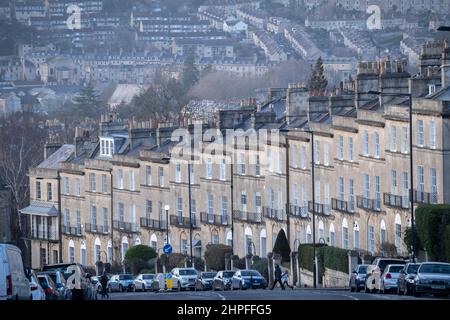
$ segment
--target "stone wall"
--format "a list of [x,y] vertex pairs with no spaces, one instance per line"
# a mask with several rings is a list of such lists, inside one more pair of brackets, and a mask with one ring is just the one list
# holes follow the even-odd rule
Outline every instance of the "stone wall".
[[323,277],[323,283],[325,288],[340,288],[347,287],[349,283],[349,275],[345,273],[338,271],[325,268],[325,273]]

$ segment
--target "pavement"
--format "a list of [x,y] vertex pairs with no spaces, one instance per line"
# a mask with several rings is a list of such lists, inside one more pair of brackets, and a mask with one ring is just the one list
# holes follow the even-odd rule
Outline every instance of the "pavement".
[[[110,293],[110,300],[188,300],[192,301],[199,300],[284,300],[371,300],[387,301],[394,300],[400,301],[413,300],[437,300],[438,298],[428,296],[417,298],[410,296],[399,296],[395,293],[389,294],[375,294],[360,292],[352,292],[342,289],[326,289],[300,288],[282,290],[279,288],[272,290],[260,290],[228,291],[204,291],[200,292],[192,291],[170,292],[172,291],[154,293],[156,292],[148,292]],[[442,299],[450,300],[447,297]]]

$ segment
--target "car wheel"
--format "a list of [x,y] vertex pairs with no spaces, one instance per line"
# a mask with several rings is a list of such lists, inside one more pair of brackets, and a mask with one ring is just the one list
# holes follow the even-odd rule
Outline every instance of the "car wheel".
[[142,285],[142,292],[146,292],[145,285]]
[[180,282],[177,282],[177,291],[180,292],[182,288],[181,287]]
[[241,282],[239,285],[239,289],[242,290],[243,290],[243,287]]
[[119,285],[119,290],[120,292],[124,292],[124,290],[122,286],[123,285]]

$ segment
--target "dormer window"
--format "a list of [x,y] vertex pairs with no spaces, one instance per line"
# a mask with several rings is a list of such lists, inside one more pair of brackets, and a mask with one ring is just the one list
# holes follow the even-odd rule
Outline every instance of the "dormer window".
[[100,138],[100,154],[101,156],[105,156],[112,157],[112,156],[114,152],[114,140],[111,138]]
[[434,84],[430,84],[429,87],[429,95],[431,95],[435,93],[436,91],[436,86]]

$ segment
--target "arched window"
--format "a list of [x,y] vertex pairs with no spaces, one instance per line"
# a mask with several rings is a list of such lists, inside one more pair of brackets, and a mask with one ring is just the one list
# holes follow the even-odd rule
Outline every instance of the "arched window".
[[211,243],[214,244],[219,244],[220,242],[219,238],[219,234],[217,230],[215,228],[213,231],[212,229],[211,238]]
[[112,263],[113,251],[111,239],[109,241],[108,239],[107,250],[107,258],[109,263]]
[[320,220],[318,226],[318,234],[319,242],[325,240],[324,237],[324,225],[323,221]]
[[86,244],[85,242],[86,241],[81,241],[80,250],[80,263],[84,266],[88,265],[87,264]]
[[342,224],[342,248],[347,249],[349,248],[349,240],[348,227],[348,223],[346,218],[344,218]]
[[232,246],[233,245],[232,232],[230,231],[228,231],[226,237],[226,243],[228,246]]
[[183,231],[180,236],[180,253],[184,255],[188,254],[187,253],[187,237],[185,233]]
[[141,243],[141,242],[140,238],[136,238],[134,242],[134,245],[140,245]]
[[75,261],[75,248],[73,240],[71,240],[69,241],[68,250],[68,259],[69,263],[74,263]]
[[194,252],[194,256],[199,257],[201,257],[202,247],[201,240],[201,236],[198,232],[194,237],[193,248]]
[[153,249],[157,250],[157,238],[156,234],[152,234],[150,238],[150,245]]
[[98,261],[101,261],[101,242],[99,238],[98,237],[95,239],[94,246],[94,259],[93,264]]
[[394,228],[395,232],[395,245],[397,249],[397,252],[401,253],[401,249],[402,231],[402,225],[401,218],[399,214],[396,214],[395,219],[395,224]]
[[252,247],[252,232],[251,228],[247,227],[245,229],[245,237],[244,246],[245,244],[244,250],[245,254],[249,254]]
[[306,231],[306,243],[312,243],[312,236],[311,227],[308,223]]
[[266,229],[262,229],[260,233],[260,257],[266,257],[267,253],[267,248],[266,250],[267,242],[267,236]]
[[353,231],[353,239],[354,249],[359,249],[360,247],[360,230],[359,225],[357,221],[355,221],[353,225],[354,226]]
[[126,236],[123,236],[121,243],[121,261],[123,261],[125,257],[125,255],[129,247],[129,245],[128,240]]
[[330,246],[336,246],[335,234],[335,230],[334,225],[335,224],[331,223],[329,229],[329,240]]
[[387,242],[387,238],[386,229],[385,221],[383,220],[381,220],[380,225],[380,244]]

